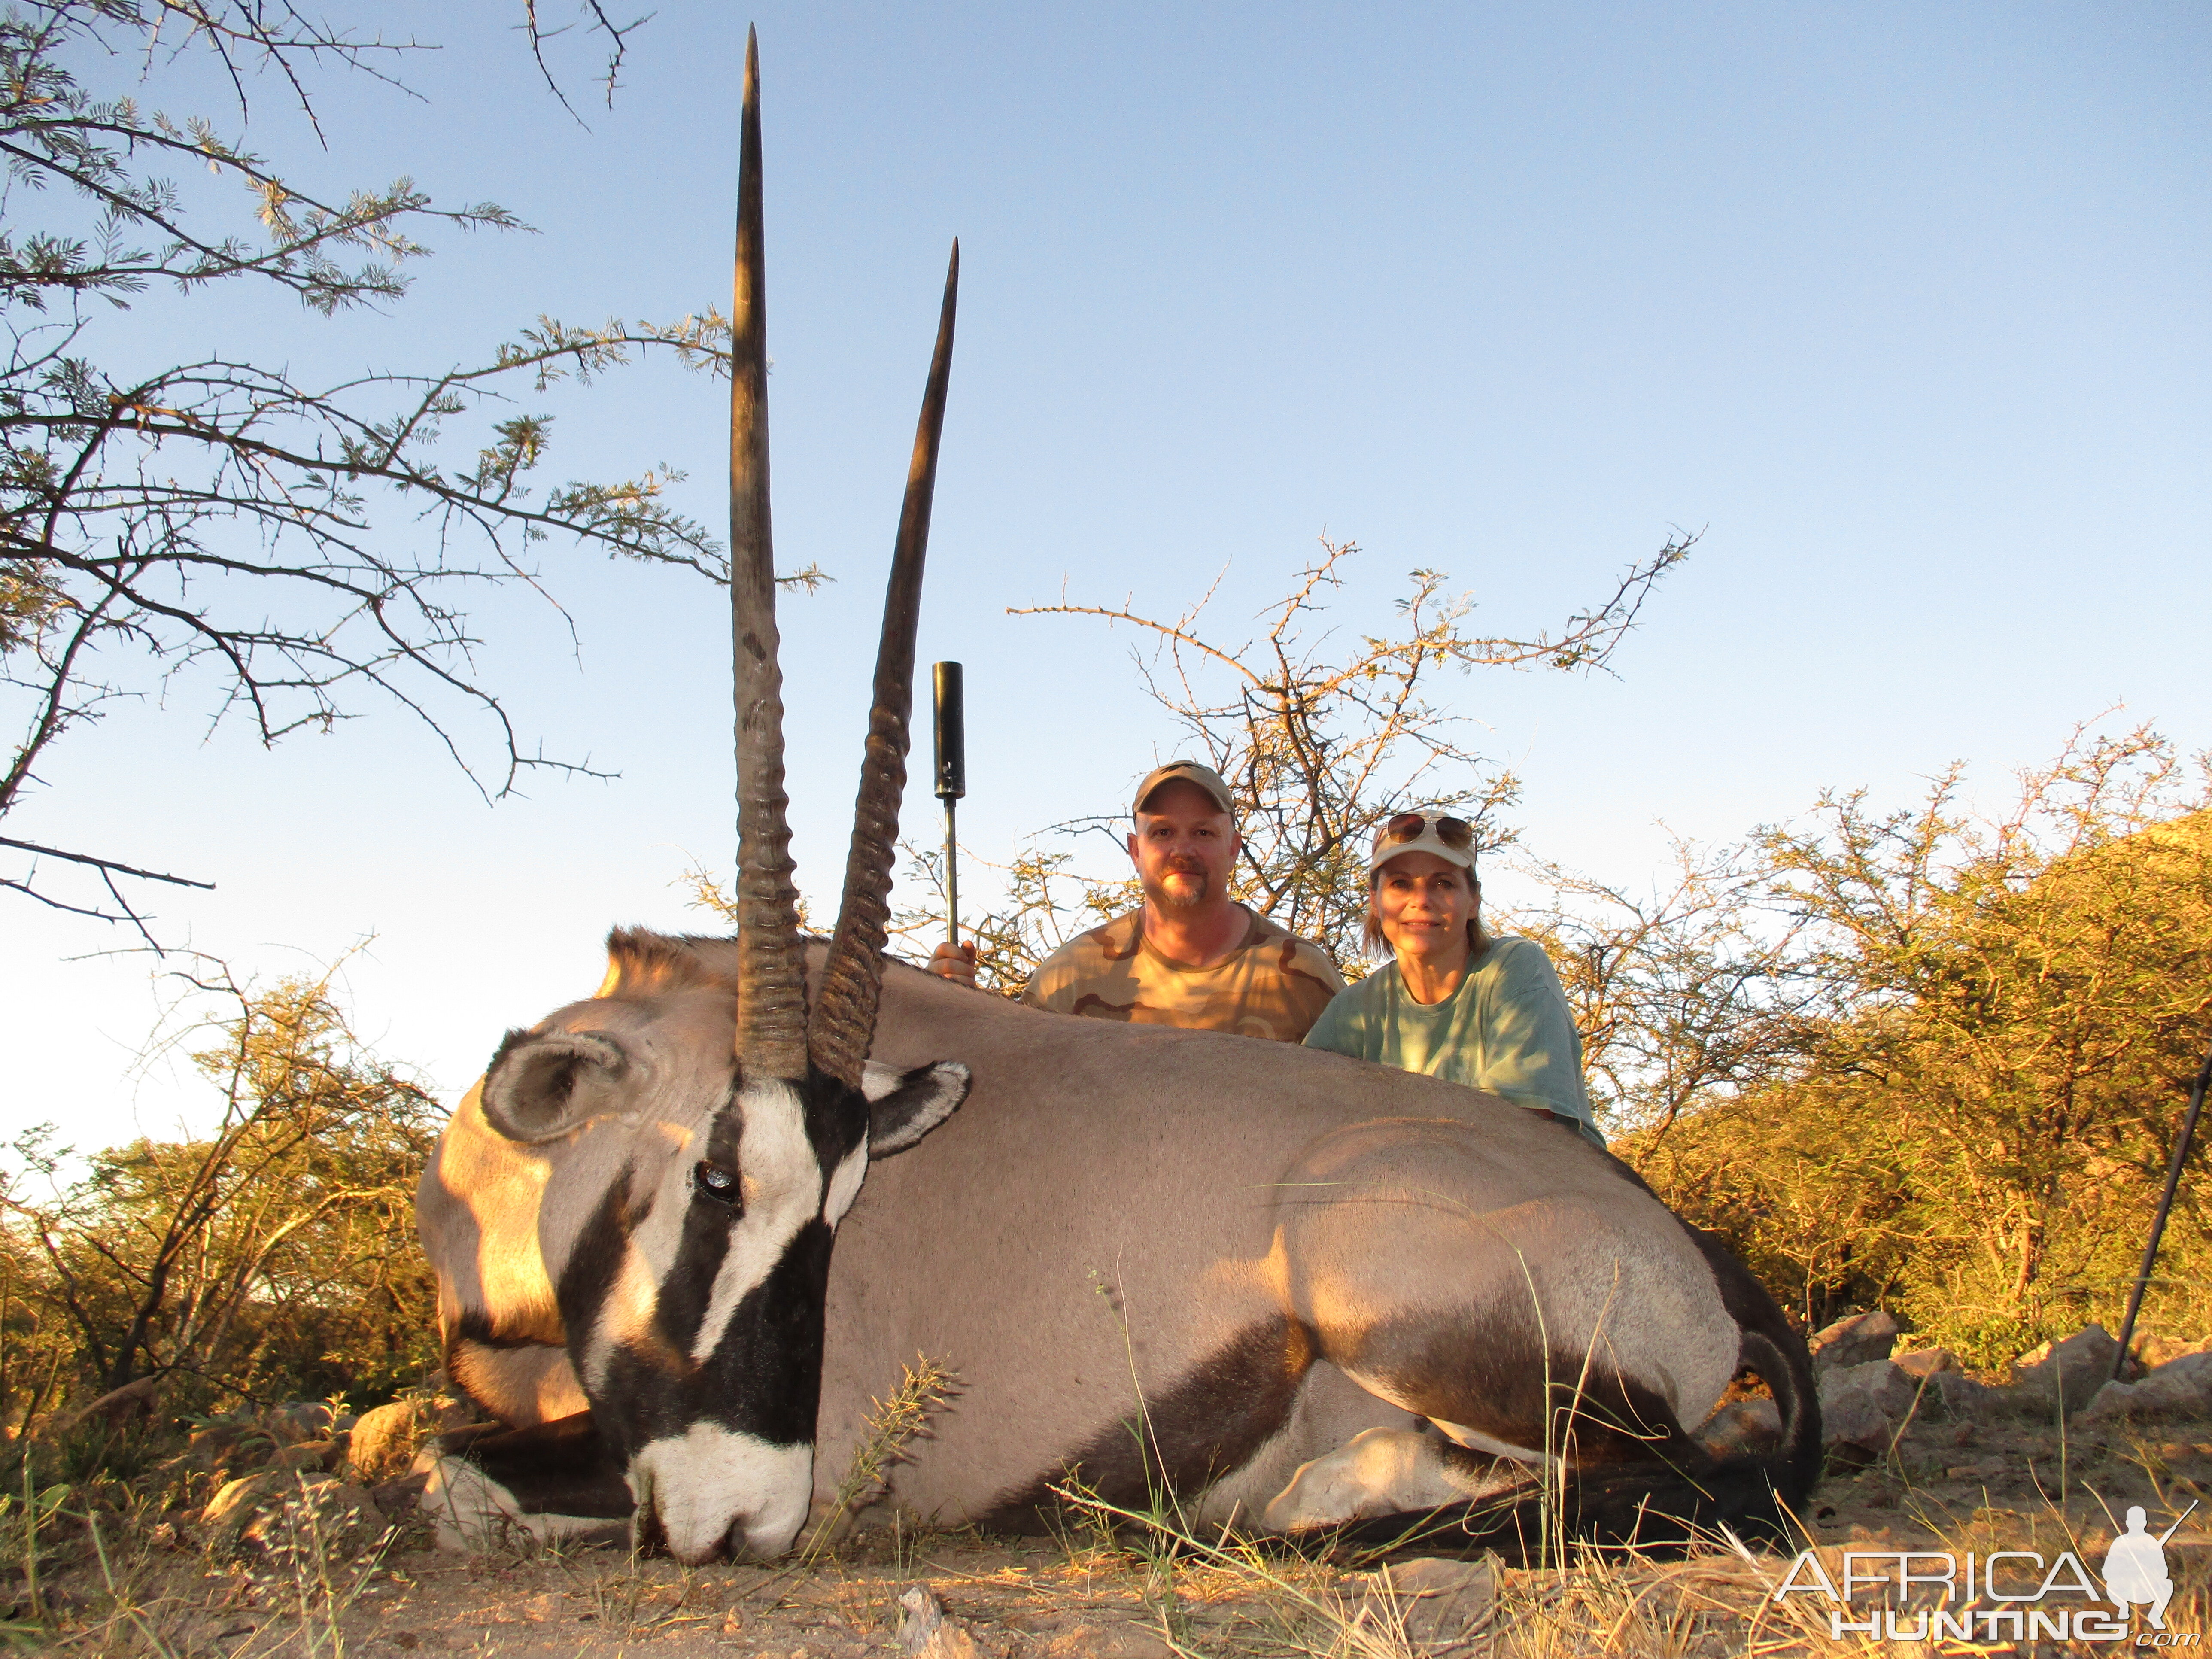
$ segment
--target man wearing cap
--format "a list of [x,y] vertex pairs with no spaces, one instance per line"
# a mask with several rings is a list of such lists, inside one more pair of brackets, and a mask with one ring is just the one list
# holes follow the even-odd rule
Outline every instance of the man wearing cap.
[[1551,1116],[1602,1148],[1583,1079],[1581,1042],[1560,982],[1543,948],[1531,939],[1492,936],[1482,925],[1473,825],[1444,811],[1401,812],[1387,820],[1377,832],[1370,858],[1370,906],[1364,932],[1370,954],[1392,959],[1334,1000],[1304,1039],[1306,1045],[1465,1085]]
[[[1134,827],[1127,842],[1146,899],[1142,907],[1076,937],[1037,967],[1021,998],[1032,1006],[1084,1017],[1225,1031],[1285,1042],[1298,1042],[1344,984],[1328,953],[1231,899],[1227,885],[1240,845],[1230,788],[1214,770],[1195,762],[1176,761],[1153,769],[1139,785],[1131,803]],[[974,951],[940,944],[930,964],[939,975],[973,985]]]

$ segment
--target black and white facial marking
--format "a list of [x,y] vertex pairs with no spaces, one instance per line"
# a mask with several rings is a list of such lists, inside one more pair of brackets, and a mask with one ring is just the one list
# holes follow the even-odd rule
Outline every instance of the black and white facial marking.
[[904,1073],[869,1066],[859,1094],[818,1073],[802,1085],[772,1079],[728,1082],[712,1111],[626,1110],[653,1068],[642,1044],[604,1032],[557,1032],[509,1043],[485,1081],[486,1117],[506,1133],[578,1121],[532,1092],[554,1087],[633,1125],[627,1158],[592,1203],[558,1271],[556,1291],[574,1365],[602,1429],[625,1457],[641,1524],[685,1562],[704,1561],[738,1547],[765,1557],[790,1547],[810,1508],[829,1266],[836,1227],[858,1195],[870,1158],[909,1148],[957,1108],[967,1091],[967,1068],[946,1062]]

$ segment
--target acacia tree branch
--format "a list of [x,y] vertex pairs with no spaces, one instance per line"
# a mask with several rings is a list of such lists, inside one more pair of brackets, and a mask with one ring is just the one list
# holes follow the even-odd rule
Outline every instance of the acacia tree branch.
[[[479,684],[455,589],[520,581],[553,599],[526,555],[547,537],[723,579],[720,546],[667,501],[681,474],[664,466],[619,481],[540,482],[550,417],[496,410],[520,392],[593,378],[665,347],[685,369],[726,373],[728,322],[710,308],[672,324],[575,328],[544,317],[484,360],[430,374],[374,374],[317,389],[219,356],[123,382],[87,358],[85,295],[123,303],[161,277],[190,287],[240,280],[287,291],[325,313],[401,294],[398,265],[423,252],[417,229],[523,228],[494,204],[437,208],[406,179],[369,191],[301,191],[241,141],[96,90],[91,77],[126,39],[143,42],[148,72],[191,53],[213,63],[246,111],[250,74],[276,72],[313,121],[308,68],[366,70],[416,44],[364,38],[304,19],[289,0],[24,0],[0,20],[0,161],[22,185],[0,199],[0,688],[19,708],[23,738],[0,779],[0,817],[17,810],[51,745],[114,697],[211,684],[211,720],[247,716],[262,742],[352,717],[372,689],[421,720],[488,799],[511,792],[526,768],[603,773],[525,743],[495,690]],[[138,881],[193,884],[34,833],[0,841],[0,853],[44,863],[0,871],[0,888],[152,934],[131,895]],[[157,168],[189,161],[247,191],[260,225],[238,235],[199,216]],[[606,41],[609,96],[636,27],[586,0],[580,28]],[[461,416],[490,416],[485,440],[458,452]],[[500,758],[495,777],[463,721],[482,720]],[[532,4],[521,15],[542,65],[548,31]],[[386,551],[394,525],[423,547],[412,556]]]

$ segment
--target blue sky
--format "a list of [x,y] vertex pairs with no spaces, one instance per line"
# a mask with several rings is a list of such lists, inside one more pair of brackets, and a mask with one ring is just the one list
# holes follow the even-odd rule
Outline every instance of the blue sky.
[[[785,613],[800,880],[830,896],[851,794],[872,635],[948,240],[963,239],[963,302],[921,653],[967,663],[971,781],[963,839],[989,857],[1041,825],[1113,805],[1170,738],[1103,627],[1005,613],[1059,593],[1176,611],[1227,567],[1215,613],[1232,635],[1328,532],[1365,549],[1345,623],[1379,622],[1415,567],[1447,569],[1499,632],[1553,625],[1680,526],[1705,532],[1603,678],[1481,674],[1451,684],[1453,704],[1527,786],[1518,825],[1532,848],[1614,881],[1642,882],[1674,830],[1711,839],[1802,811],[1822,787],[1864,785],[1899,805],[1954,758],[1990,794],[2116,703],[2195,749],[2212,744],[2201,620],[2212,604],[2207,194],[2212,19],[2185,6],[762,7],[778,553],[840,578]],[[483,605],[483,665],[530,735],[622,774],[486,807],[420,733],[388,716],[263,753],[235,730],[207,737],[189,685],[69,738],[11,830],[216,880],[216,893],[161,901],[168,933],[264,975],[326,961],[374,934],[345,973],[365,1032],[454,1095],[505,1030],[591,988],[610,922],[701,926],[673,886],[689,856],[729,856],[726,636],[715,598],[696,581],[548,547],[542,563],[580,633],[520,594]],[[538,234],[447,240],[389,313],[325,324],[246,291],[147,301],[111,326],[117,356],[244,350],[314,374],[459,362],[535,317],[674,316],[726,295],[741,10],[672,3],[638,33],[613,109],[592,105],[583,49],[557,42],[586,131],[547,96],[503,6],[380,8],[388,31],[445,43],[404,71],[426,101],[334,81],[315,152],[268,88],[251,142],[325,190],[410,173],[442,200],[498,199]],[[86,1144],[171,1125],[196,1097],[171,1068],[125,1073],[155,1010],[143,958],[77,959],[123,940],[15,905],[1,969],[19,1056],[0,1121],[62,1116]],[[525,400],[556,416],[555,477],[686,466],[692,510],[715,514],[722,414],[709,383],[647,366],[588,393]],[[190,72],[149,83],[146,102],[236,120]],[[908,828],[933,833],[934,804],[914,793]]]

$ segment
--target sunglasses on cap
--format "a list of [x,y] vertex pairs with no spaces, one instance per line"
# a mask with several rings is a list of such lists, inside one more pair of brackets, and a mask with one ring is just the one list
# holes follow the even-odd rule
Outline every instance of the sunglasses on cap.
[[1472,846],[1474,828],[1464,820],[1446,815],[1406,811],[1388,820],[1380,836],[1381,844],[1395,845],[1420,840],[1427,828],[1433,825],[1437,839],[1447,847],[1465,851]]

